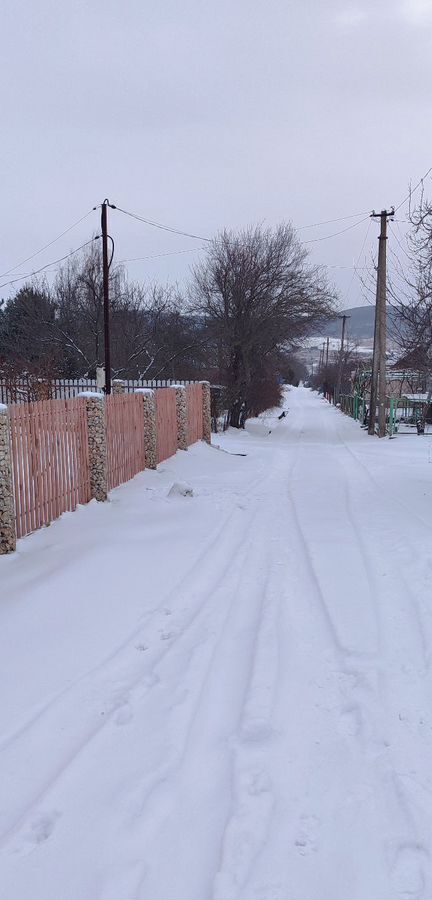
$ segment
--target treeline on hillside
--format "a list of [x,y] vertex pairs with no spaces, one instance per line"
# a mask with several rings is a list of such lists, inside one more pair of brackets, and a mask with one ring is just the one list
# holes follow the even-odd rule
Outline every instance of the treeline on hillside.
[[[238,233],[223,231],[210,245],[205,259],[192,271],[190,283],[184,291],[172,286],[139,284],[128,279],[123,267],[113,265],[110,271],[111,343],[113,377],[140,379],[207,379],[224,387],[224,400],[231,424],[238,426],[247,415],[256,414],[280,401],[281,382],[296,382],[306,374],[295,356],[295,349],[318,324],[333,315],[335,298],[322,268],[312,266],[292,227],[285,224],[273,230],[257,227]],[[94,377],[97,366],[104,362],[103,290],[99,243],[95,241],[81,256],[73,256],[60,268],[53,284],[32,280],[0,307],[0,372],[19,375],[30,372],[36,376],[52,378]]]

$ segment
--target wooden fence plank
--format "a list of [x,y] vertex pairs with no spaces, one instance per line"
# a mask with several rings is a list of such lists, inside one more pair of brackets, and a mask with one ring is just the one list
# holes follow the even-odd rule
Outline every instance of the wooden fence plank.
[[157,459],[158,463],[174,455],[177,451],[177,428],[176,397],[175,390],[171,388],[161,388],[156,391],[157,454]]
[[188,416],[188,444],[190,445],[203,438],[203,388],[201,383],[196,384],[189,384],[186,388],[186,393]]
[[23,404],[12,404],[10,408],[12,456],[17,536],[20,537],[52,521],[65,511],[75,509],[78,503],[90,500],[90,483],[86,411],[83,397],[60,400],[44,400]]
[[143,406],[141,396],[134,394],[116,394],[106,397],[107,448],[108,486],[109,490],[130,479],[145,468],[145,452]]

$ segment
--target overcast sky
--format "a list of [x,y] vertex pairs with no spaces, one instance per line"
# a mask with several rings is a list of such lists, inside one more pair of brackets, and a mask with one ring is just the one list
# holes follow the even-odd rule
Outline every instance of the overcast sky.
[[[0,269],[3,273],[55,237],[106,197],[128,210],[187,231],[210,237],[223,226],[235,229],[259,222],[271,225],[289,219],[297,227],[400,203],[411,181],[415,184],[432,164],[432,0],[381,0],[345,3],[334,0],[199,0],[88,0],[84,2],[3,0],[1,23],[1,201],[3,226],[0,247]],[[116,259],[143,257],[201,246],[200,242],[159,231],[114,212],[110,214],[110,231],[116,240]],[[313,260],[334,267],[354,265],[367,235],[360,266],[377,243],[378,225],[366,221],[338,237],[309,244]],[[184,281],[199,251],[127,263],[131,277]],[[95,213],[16,273],[21,274],[45,264],[83,243],[99,226]],[[330,273],[340,293],[342,307],[362,304],[361,287],[350,269],[331,268]],[[304,240],[325,236],[352,224],[356,219],[299,232]]]

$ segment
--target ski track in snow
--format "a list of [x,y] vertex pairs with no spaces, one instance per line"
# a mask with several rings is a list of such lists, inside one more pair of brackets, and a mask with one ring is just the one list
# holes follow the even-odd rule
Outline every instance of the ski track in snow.
[[[202,476],[201,503],[223,500],[223,511],[214,522],[207,512],[208,538],[177,585],[154,600],[126,636],[108,646],[99,661],[27,712],[13,729],[1,722],[0,762],[7,779],[0,792],[0,900],[151,900],[375,900],[429,900],[432,891],[431,866],[432,802],[431,616],[422,589],[431,573],[427,516],[414,503],[384,489],[377,474],[400,445],[369,440],[351,421],[302,388],[287,392],[288,414],[269,435],[267,424],[251,423],[249,434],[224,438],[260,461],[243,484],[207,482],[213,463],[211,455]],[[36,555],[35,568],[43,578],[43,566]]]

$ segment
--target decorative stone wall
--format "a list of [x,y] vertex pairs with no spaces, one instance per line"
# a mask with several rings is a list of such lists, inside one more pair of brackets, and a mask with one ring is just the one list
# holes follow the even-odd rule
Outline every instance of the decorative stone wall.
[[211,404],[210,383],[207,381],[201,381],[202,388],[203,408],[203,438],[209,445],[211,442]]
[[136,389],[135,393],[141,394],[143,401],[144,432],[145,456],[146,467],[152,469],[157,469],[157,437],[156,414],[156,402],[155,391],[150,388],[144,388],[142,389]]
[[119,379],[115,379],[113,380],[112,381],[111,388],[112,394],[124,394],[125,392],[125,383],[123,380]]
[[84,392],[80,395],[86,397],[86,402],[88,433],[90,476],[91,497],[99,501],[105,501],[107,497],[107,456],[105,410],[104,394]]
[[15,511],[14,503],[10,438],[10,426],[8,408],[0,403],[0,554],[10,553],[16,549]]
[[172,384],[171,388],[175,388],[176,396],[177,434],[177,443],[178,449],[184,450],[188,450],[188,421],[187,406],[186,389],[184,385]]

